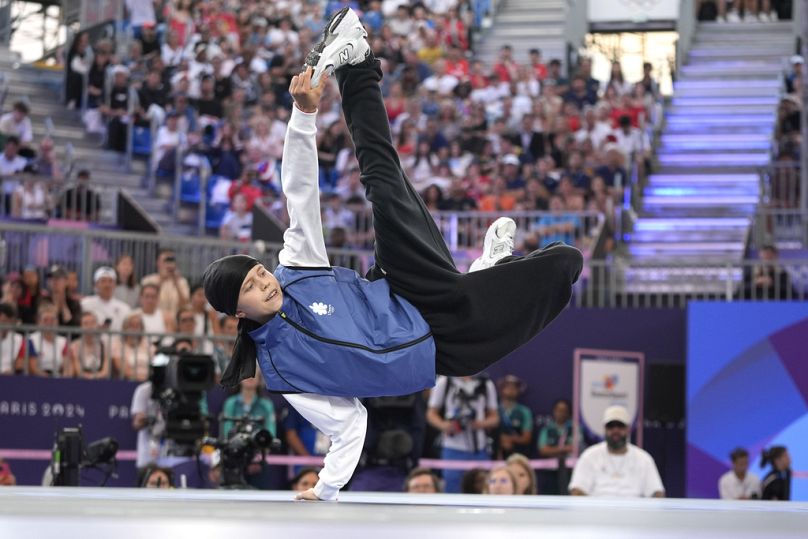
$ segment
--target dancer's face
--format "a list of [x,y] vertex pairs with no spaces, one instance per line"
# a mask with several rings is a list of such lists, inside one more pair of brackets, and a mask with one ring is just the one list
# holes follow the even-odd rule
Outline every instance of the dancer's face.
[[243,281],[239,294],[236,316],[240,318],[247,318],[261,323],[265,323],[280,310],[282,303],[282,293],[280,285],[274,275],[262,265],[258,264],[252,268]]

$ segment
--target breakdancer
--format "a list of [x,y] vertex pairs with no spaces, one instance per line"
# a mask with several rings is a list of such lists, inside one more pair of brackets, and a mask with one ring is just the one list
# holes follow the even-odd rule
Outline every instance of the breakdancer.
[[[332,440],[315,488],[298,494],[297,499],[332,501],[351,476],[361,455],[368,414],[358,398],[409,394],[434,386],[435,375],[463,376],[476,374],[530,340],[565,308],[583,265],[580,251],[559,243],[523,257],[512,256],[515,222],[500,218],[487,230],[482,257],[474,262],[474,273],[460,274],[430,213],[405,176],[394,148],[380,87],[381,71],[369,48],[363,26],[352,9],[345,8],[336,13],[325,28],[323,40],[307,55],[305,72],[291,79],[290,92],[295,102],[287,130],[282,163],[282,186],[287,199],[290,222],[274,273],[250,256],[236,255],[213,261],[204,274],[204,289],[209,302],[217,310],[240,318],[239,337],[231,360],[221,379],[226,386],[255,375],[256,358],[270,390],[281,393],[303,416]],[[333,71],[336,75],[346,122],[354,144],[366,195],[372,206],[375,234],[375,264],[364,278],[351,270],[330,266],[323,238],[319,198],[315,119],[324,84]]]

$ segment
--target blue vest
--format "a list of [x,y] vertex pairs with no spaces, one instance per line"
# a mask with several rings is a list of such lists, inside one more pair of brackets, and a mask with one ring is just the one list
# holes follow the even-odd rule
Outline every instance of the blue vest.
[[435,385],[435,345],[428,325],[416,308],[404,299],[391,293],[388,283],[383,279],[370,282],[347,268],[302,269],[278,266],[274,273],[282,288],[284,295],[280,312],[266,324],[250,333],[256,344],[259,364],[269,390],[292,393],[312,393],[331,396],[354,397],[392,396],[410,394]]

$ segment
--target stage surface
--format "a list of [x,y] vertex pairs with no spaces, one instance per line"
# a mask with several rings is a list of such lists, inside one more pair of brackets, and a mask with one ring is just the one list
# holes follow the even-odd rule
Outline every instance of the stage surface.
[[88,539],[97,537],[119,539],[166,538],[315,537],[401,539],[464,539],[512,537],[613,538],[712,538],[808,538],[808,504],[792,502],[726,502],[714,500],[623,500],[538,496],[524,497],[366,493],[343,493],[339,502],[293,502],[291,492],[228,491],[10,487],[0,489],[0,538],[5,539]]

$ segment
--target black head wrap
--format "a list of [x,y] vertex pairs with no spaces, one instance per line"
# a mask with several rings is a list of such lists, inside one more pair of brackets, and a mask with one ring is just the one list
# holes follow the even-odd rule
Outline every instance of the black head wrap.
[[[216,310],[232,316],[236,314],[240,289],[245,278],[251,269],[260,262],[248,255],[232,255],[217,260],[208,266],[203,276],[203,286],[207,300]],[[261,323],[245,318],[239,318],[238,334],[230,362],[222,375],[221,384],[227,387],[235,387],[241,380],[255,376],[257,353],[254,342],[248,333],[260,327]]]

